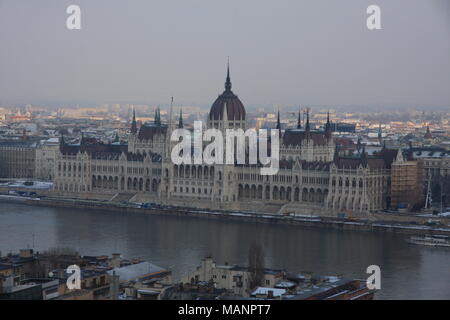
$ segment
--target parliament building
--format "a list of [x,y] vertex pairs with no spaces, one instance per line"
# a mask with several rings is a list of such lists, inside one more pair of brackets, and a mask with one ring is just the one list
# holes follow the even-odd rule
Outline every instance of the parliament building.
[[[62,139],[57,153],[53,191],[61,195],[84,197],[101,197],[112,201],[124,199],[134,202],[157,202],[161,204],[210,209],[238,210],[335,216],[343,212],[362,217],[386,208],[389,204],[391,166],[397,155],[397,151],[384,148],[375,156],[368,156],[363,147],[353,156],[341,156],[333,138],[329,117],[323,130],[313,130],[309,124],[309,113],[303,126],[299,120],[297,127],[280,130],[280,158],[278,174],[272,175],[261,175],[259,165],[226,164],[204,165],[174,164],[170,159],[172,143],[169,136],[175,128],[184,128],[181,112],[178,121],[172,121],[172,111],[168,123],[163,123],[157,109],[154,123],[146,123],[138,128],[134,111],[127,145],[115,143],[103,144],[91,138],[82,138],[79,144],[69,144]],[[224,92],[213,102],[205,126],[224,131],[228,129],[246,129],[246,111],[244,105],[233,91],[228,69]],[[281,129],[279,118],[276,129]]]

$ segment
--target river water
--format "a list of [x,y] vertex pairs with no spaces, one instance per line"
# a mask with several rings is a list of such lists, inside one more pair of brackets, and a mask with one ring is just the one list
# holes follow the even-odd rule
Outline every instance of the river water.
[[43,251],[51,247],[69,247],[75,249],[82,255],[110,255],[115,252],[121,253],[123,258],[140,258],[173,270],[175,280],[192,271],[204,256],[211,255],[220,264],[225,263],[246,265],[248,248],[253,241],[260,243],[264,249],[266,267],[286,269],[290,271],[309,271],[323,275],[340,275],[353,278],[367,278],[366,269],[369,265],[379,265],[381,269],[381,289],[375,297],[379,299],[450,299],[450,249],[416,246],[408,244],[404,235],[355,231],[344,231],[258,223],[220,220],[191,217],[183,217],[61,208],[39,207],[9,203],[0,203],[0,250],[2,255],[24,248],[33,248],[37,251]]

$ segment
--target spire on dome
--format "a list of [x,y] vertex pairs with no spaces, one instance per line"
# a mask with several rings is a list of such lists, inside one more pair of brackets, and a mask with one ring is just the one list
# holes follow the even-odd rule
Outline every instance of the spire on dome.
[[225,85],[225,90],[227,91],[231,91],[232,86],[230,78],[230,77],[229,60],[228,58],[227,71],[227,75]]

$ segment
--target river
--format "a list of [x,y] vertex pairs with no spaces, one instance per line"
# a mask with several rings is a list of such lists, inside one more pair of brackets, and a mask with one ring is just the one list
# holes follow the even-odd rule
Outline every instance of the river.
[[124,258],[140,258],[173,270],[173,276],[177,279],[195,269],[203,257],[211,255],[218,264],[226,263],[246,265],[248,248],[253,241],[260,243],[264,249],[266,267],[286,269],[290,271],[308,271],[323,275],[340,275],[351,278],[367,278],[366,269],[369,265],[379,265],[381,269],[381,290],[376,294],[376,299],[450,299],[450,249],[415,246],[407,243],[405,235],[357,231],[344,231],[271,224],[220,220],[200,218],[99,211],[94,210],[42,207],[11,203],[0,203],[0,250],[2,255],[24,248],[33,248],[38,252],[53,247],[71,247],[83,255],[110,255],[115,252],[121,253]]

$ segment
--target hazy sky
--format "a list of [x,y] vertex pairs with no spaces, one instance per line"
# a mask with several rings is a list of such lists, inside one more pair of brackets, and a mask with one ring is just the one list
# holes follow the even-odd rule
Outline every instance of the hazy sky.
[[[177,104],[209,106],[223,89],[227,57],[230,56],[233,88],[247,106],[300,105],[364,105],[425,107],[430,106],[450,107],[450,0],[442,0],[179,0],[0,0],[0,105],[11,103],[84,103],[139,102],[153,104],[167,104],[173,94]],[[72,31],[66,29],[66,9],[71,3],[81,6],[82,30]],[[371,3],[381,6],[382,30],[369,31],[366,26],[366,9]]]

